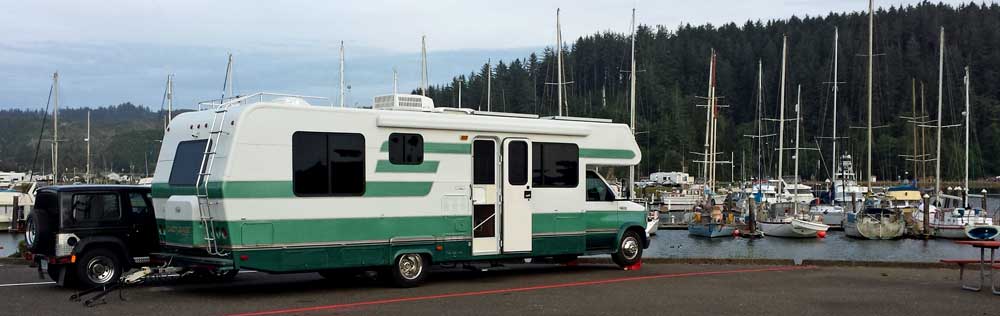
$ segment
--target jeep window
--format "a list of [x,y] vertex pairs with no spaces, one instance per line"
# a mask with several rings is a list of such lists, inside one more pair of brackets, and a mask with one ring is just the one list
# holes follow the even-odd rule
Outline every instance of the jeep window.
[[132,213],[135,215],[141,215],[148,214],[150,209],[143,194],[135,192],[131,192],[133,193],[129,193],[129,197],[131,206]]
[[78,222],[109,221],[118,220],[121,215],[118,195],[109,193],[104,193],[100,194],[74,194],[72,201],[73,218]]
[[179,143],[176,149],[168,183],[173,186],[194,186],[198,180],[198,176],[202,168],[202,163],[208,139],[185,141]]

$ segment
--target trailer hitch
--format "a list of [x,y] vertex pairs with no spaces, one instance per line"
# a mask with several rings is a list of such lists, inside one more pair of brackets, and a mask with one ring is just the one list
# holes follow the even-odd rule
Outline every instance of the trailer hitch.
[[[147,267],[143,267],[139,269],[132,270],[127,274],[123,275],[120,279],[113,283],[94,287],[71,295],[69,299],[74,302],[83,302],[84,306],[91,307],[108,303],[105,297],[113,291],[118,290],[120,300],[125,301],[123,290],[127,287],[141,283],[148,277],[154,275],[167,274],[171,274],[179,272],[181,268],[173,267],[159,267],[155,268]],[[90,297],[86,298],[89,294],[97,293]]]

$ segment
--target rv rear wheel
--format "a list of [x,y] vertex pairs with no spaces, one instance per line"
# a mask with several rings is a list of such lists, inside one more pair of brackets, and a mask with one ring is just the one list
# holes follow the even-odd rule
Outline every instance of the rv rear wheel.
[[391,269],[392,283],[399,287],[413,287],[418,285],[423,282],[429,269],[429,262],[428,258],[420,254],[411,253],[400,255],[395,261]]
[[638,234],[634,231],[630,230],[623,234],[616,252],[612,254],[612,259],[618,266],[622,268],[633,265],[638,262],[641,258],[643,250],[642,240]]

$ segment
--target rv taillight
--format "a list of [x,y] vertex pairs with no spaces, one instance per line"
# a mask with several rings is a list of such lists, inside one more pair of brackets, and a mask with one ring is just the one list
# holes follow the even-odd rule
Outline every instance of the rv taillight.
[[240,255],[239,258],[241,261],[248,261],[249,258],[248,255],[243,254],[245,255]]

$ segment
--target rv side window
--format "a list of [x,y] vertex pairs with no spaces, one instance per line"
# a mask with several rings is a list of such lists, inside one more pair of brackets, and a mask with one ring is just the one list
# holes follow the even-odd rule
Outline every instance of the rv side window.
[[364,159],[364,138],[361,134],[351,133],[334,133],[296,132],[293,136],[292,146],[293,158],[293,191],[298,196],[350,196],[363,195],[365,188]]
[[579,150],[578,146],[574,144],[556,143],[533,143],[532,164],[532,182],[535,187],[562,188],[573,188],[577,187],[579,178]]
[[508,152],[506,156],[508,175],[508,180],[511,185],[523,185],[527,184],[528,178],[527,161],[528,163],[528,149],[526,141],[515,141],[508,144]]
[[496,184],[496,169],[495,142],[491,140],[475,140],[473,146],[473,184]]
[[414,165],[423,163],[424,145],[422,136],[418,134],[392,133],[389,137],[388,143],[389,159],[392,164],[407,165]]
[[185,141],[179,143],[176,149],[169,179],[167,184],[179,186],[194,186],[198,179],[198,175],[202,169],[202,163],[208,139]]

